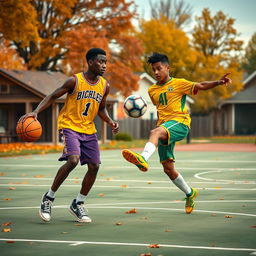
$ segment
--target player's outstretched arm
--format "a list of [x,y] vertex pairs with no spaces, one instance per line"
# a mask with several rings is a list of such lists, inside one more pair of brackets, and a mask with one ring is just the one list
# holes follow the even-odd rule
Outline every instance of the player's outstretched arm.
[[111,128],[113,133],[118,133],[119,129],[119,124],[111,119],[106,108],[106,102],[107,96],[109,93],[109,84],[107,84],[106,90],[101,102],[99,108],[98,114],[100,118],[108,124],[109,124]]
[[232,73],[230,72],[229,72],[224,75],[218,80],[214,81],[205,81],[198,83],[196,83],[195,87],[195,91],[202,90],[208,90],[220,85],[227,85],[231,83],[232,81],[228,76]]
[[28,117],[29,116],[33,116],[36,120],[37,118],[38,113],[39,113],[49,107],[55,100],[63,95],[68,92],[72,92],[74,88],[75,84],[75,79],[74,77],[70,77],[70,78],[66,80],[64,84],[60,87],[58,88],[50,94],[45,97],[39,104],[36,109],[31,112],[26,114],[21,117],[19,121]]

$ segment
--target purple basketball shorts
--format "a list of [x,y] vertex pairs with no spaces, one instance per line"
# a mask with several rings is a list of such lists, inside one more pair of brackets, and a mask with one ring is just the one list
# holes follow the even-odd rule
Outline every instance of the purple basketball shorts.
[[97,134],[86,134],[77,132],[70,129],[65,128],[60,131],[61,135],[62,135],[64,147],[62,156],[59,159],[59,161],[63,161],[68,159],[68,156],[73,155],[79,155],[80,157],[80,161],[81,165],[87,164],[90,163],[96,164],[100,164],[100,155],[98,143]]

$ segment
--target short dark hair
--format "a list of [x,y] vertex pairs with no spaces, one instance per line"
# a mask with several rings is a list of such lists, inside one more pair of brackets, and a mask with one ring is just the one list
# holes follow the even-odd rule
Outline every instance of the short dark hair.
[[106,55],[106,53],[103,49],[99,48],[91,48],[86,54],[86,58],[87,62],[92,59],[92,60],[96,57],[97,57],[98,54]]
[[169,64],[169,60],[167,56],[166,55],[154,52],[151,56],[149,56],[147,61],[149,64],[153,64],[157,62],[161,62],[164,63]]

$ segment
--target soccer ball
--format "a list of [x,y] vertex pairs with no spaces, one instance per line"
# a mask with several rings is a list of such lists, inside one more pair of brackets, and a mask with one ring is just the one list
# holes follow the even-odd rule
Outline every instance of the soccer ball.
[[124,102],[124,110],[127,115],[133,118],[137,118],[140,117],[146,112],[147,106],[145,99],[138,95],[131,95],[127,97]]

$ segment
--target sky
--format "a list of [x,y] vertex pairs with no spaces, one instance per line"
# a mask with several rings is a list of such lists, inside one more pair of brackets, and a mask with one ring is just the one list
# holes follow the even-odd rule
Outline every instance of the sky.
[[[244,41],[246,46],[248,42],[256,31],[256,0],[184,0],[187,4],[191,5],[192,9],[193,16],[191,24],[186,30],[192,29],[195,16],[201,16],[202,10],[205,8],[209,8],[211,12],[211,15],[215,15],[220,10],[225,14],[226,14],[230,17],[235,19],[234,27],[241,35],[237,38]],[[138,7],[138,12],[141,18],[150,19],[150,7],[149,0],[133,0]],[[154,3],[159,1],[157,0],[151,0]]]

